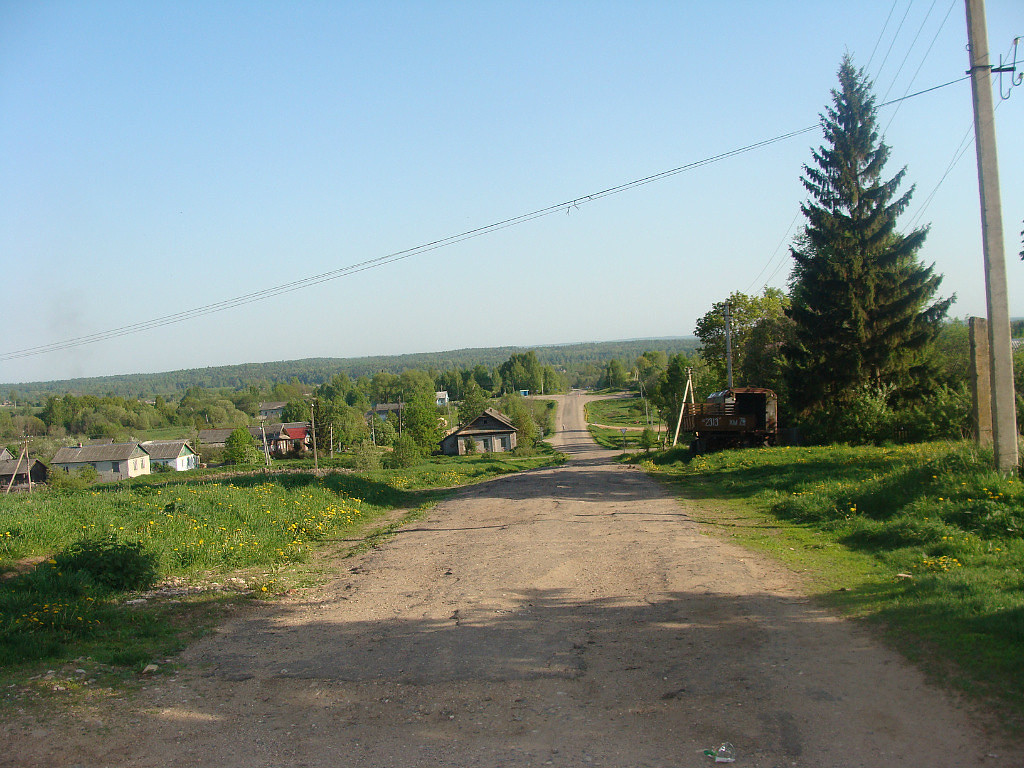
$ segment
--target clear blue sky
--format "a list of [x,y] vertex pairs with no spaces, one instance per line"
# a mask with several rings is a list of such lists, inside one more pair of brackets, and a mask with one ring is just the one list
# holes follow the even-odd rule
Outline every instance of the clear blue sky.
[[[967,70],[964,0],[864,0],[860,2],[322,2],[1,2],[0,7],[0,254],[5,284],[3,354],[170,315],[393,253],[813,125],[827,103],[844,50],[873,76],[880,101],[953,80]],[[0,383],[324,356],[336,357],[693,334],[695,320],[732,291],[786,285],[790,228],[804,194],[799,175],[821,135],[808,134],[456,245],[233,310],[69,350],[0,362]],[[881,110],[893,173],[904,165],[917,188],[908,227],[946,172],[972,121],[968,81]],[[946,276],[941,292],[958,294],[954,315],[985,314],[976,169],[973,143],[922,212],[933,228],[921,257]],[[1012,315],[1024,315],[1024,265],[1017,259],[1024,208],[1024,86],[996,110]],[[988,0],[989,41],[995,58],[1024,30],[1021,0]]]

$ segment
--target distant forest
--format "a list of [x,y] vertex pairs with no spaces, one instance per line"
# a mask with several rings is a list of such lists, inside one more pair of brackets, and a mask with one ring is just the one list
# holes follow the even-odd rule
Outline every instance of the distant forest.
[[52,394],[105,395],[127,398],[153,399],[158,396],[177,399],[191,387],[236,389],[251,385],[272,385],[297,380],[305,385],[320,386],[339,373],[345,373],[353,379],[363,376],[371,377],[381,371],[396,374],[409,369],[439,372],[455,368],[463,369],[481,365],[488,367],[498,366],[512,355],[532,349],[541,365],[549,365],[564,372],[573,386],[589,385],[609,359],[634,360],[647,351],[663,351],[670,356],[679,353],[692,354],[700,344],[694,336],[571,344],[541,347],[508,347],[465,349],[440,352],[354,358],[317,358],[189,369],[161,373],[122,375],[0,385],[2,396],[38,404]]

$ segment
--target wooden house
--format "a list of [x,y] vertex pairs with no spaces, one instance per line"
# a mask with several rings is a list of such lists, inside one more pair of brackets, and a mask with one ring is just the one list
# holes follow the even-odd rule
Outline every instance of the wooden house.
[[469,452],[466,445],[472,446],[476,452],[505,452],[513,450],[517,444],[517,431],[508,417],[489,407],[477,418],[447,435],[440,443],[442,453],[449,455],[464,455]]
[[27,487],[30,476],[32,484],[46,482],[48,470],[46,466],[38,460],[27,461],[23,459],[19,460],[12,457],[7,459],[0,459],[0,492],[4,491],[9,487],[16,489],[23,487]]

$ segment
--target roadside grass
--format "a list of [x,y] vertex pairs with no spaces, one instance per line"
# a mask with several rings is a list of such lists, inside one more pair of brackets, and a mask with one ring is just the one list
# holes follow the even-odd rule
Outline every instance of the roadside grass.
[[641,428],[646,425],[643,399],[637,397],[595,400],[585,403],[585,412],[587,422],[620,427],[636,427]]
[[619,428],[599,427],[590,422],[588,429],[595,441],[602,447],[623,452],[633,450],[640,450],[640,441],[641,431],[627,431],[624,436]]
[[[430,458],[408,469],[355,472],[247,474],[211,480],[173,473],[74,491],[46,490],[0,497],[0,674],[0,687],[24,685],[41,666],[76,665],[89,679],[133,676],[152,660],[169,656],[228,611],[237,610],[254,597],[271,597],[295,585],[295,579],[318,580],[311,562],[324,547],[341,548],[341,554],[377,543],[410,516],[421,515],[453,488],[509,473],[560,463],[565,457],[546,447],[533,456],[522,457],[500,454]],[[130,587],[105,576],[146,570],[148,562],[164,585],[148,593],[142,581]],[[70,556],[83,548],[83,541],[101,553],[86,564]],[[121,555],[110,557],[112,547]]]
[[892,447],[771,448],[724,452],[688,459],[684,450],[665,452],[641,463],[684,499],[702,501],[687,508],[693,517],[717,535],[727,535],[744,545],[767,551],[803,575],[810,589],[824,601],[856,617],[875,623],[898,649],[936,679],[976,697],[998,702],[1008,724],[1018,731],[1024,730],[1024,668],[1019,661],[1024,648],[1024,486],[1018,478],[1006,478],[991,470],[991,456],[966,443],[929,443]]

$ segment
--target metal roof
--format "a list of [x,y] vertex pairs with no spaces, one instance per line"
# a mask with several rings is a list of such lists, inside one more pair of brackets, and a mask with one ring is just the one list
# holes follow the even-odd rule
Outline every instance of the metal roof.
[[137,443],[116,443],[114,444],[92,445],[65,447],[60,448],[54,456],[51,463],[58,464],[67,464],[112,461],[123,461],[143,455],[147,452]]
[[188,441],[183,439],[176,440],[146,441],[141,444],[143,448],[153,459],[164,460],[168,460],[177,458],[182,455],[183,451],[187,448],[189,453],[195,453]]

